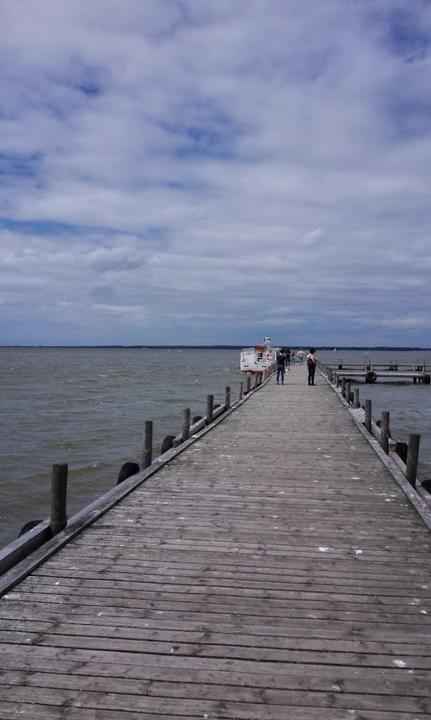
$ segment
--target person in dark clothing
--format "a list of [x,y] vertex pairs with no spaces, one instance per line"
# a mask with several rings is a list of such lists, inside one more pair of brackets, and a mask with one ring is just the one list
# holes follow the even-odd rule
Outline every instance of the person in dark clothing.
[[316,352],[314,348],[310,348],[309,352],[307,356],[308,380],[308,385],[314,385],[315,370],[317,365],[317,360],[315,354]]
[[286,363],[286,359],[284,353],[280,351],[278,351],[276,356],[277,368],[276,381],[278,385],[281,379],[281,384],[284,384],[284,380]]

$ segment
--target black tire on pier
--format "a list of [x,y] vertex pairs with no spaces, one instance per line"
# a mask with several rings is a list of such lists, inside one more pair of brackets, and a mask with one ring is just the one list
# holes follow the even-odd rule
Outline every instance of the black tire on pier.
[[403,442],[396,442],[395,445],[395,451],[404,463],[408,462],[407,461],[408,446],[407,443]]
[[117,478],[117,485],[118,485],[130,477],[138,473],[140,469],[138,463],[126,462],[121,468],[119,474]]
[[421,482],[421,486],[429,493],[431,493],[431,479],[426,479]]
[[18,538],[25,534],[42,522],[42,520],[34,520],[28,522],[23,525],[18,534]]
[[365,380],[366,383],[371,384],[376,382],[377,376],[375,372],[371,370],[366,373]]
[[161,446],[161,454],[165,453],[166,452],[173,447],[173,441],[176,437],[173,435],[167,435],[164,439]]

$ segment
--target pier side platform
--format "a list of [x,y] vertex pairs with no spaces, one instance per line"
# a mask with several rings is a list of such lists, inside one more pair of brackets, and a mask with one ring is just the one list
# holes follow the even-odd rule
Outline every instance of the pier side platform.
[[350,414],[325,378],[316,373],[316,386],[308,387],[305,365],[290,368],[284,385],[276,385],[274,376],[238,408],[63,547],[0,599],[0,720],[203,720],[423,720],[431,716],[431,533],[379,457],[355,425]]

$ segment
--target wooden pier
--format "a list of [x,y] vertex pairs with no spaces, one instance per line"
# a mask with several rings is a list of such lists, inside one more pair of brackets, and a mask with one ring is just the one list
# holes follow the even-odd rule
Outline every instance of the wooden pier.
[[172,450],[172,458],[115,505],[60,548],[63,531],[50,541],[53,554],[42,562],[44,549],[37,550],[40,564],[31,571],[31,558],[23,562],[29,573],[0,599],[0,720],[192,720],[421,720],[431,717],[431,513],[423,500],[407,487],[391,472],[390,463],[370,445],[345,403],[320,374],[314,387],[307,387],[305,366],[292,366],[282,387],[272,377],[216,426],[187,441],[186,450]]
[[376,368],[369,370],[354,370],[350,369],[334,370],[333,372],[335,376],[349,378],[355,381],[362,380],[367,383],[374,383],[380,380],[384,380],[393,382],[410,380],[414,383],[426,384],[429,385],[431,378],[429,374],[421,371],[408,371],[404,370],[390,371]]

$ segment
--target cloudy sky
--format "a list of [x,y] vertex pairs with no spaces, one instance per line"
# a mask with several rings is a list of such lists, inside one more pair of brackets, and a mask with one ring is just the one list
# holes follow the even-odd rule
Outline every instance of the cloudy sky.
[[0,0],[0,344],[250,344],[269,334],[275,342],[294,344],[430,346],[431,270],[431,3],[424,0],[67,0]]

